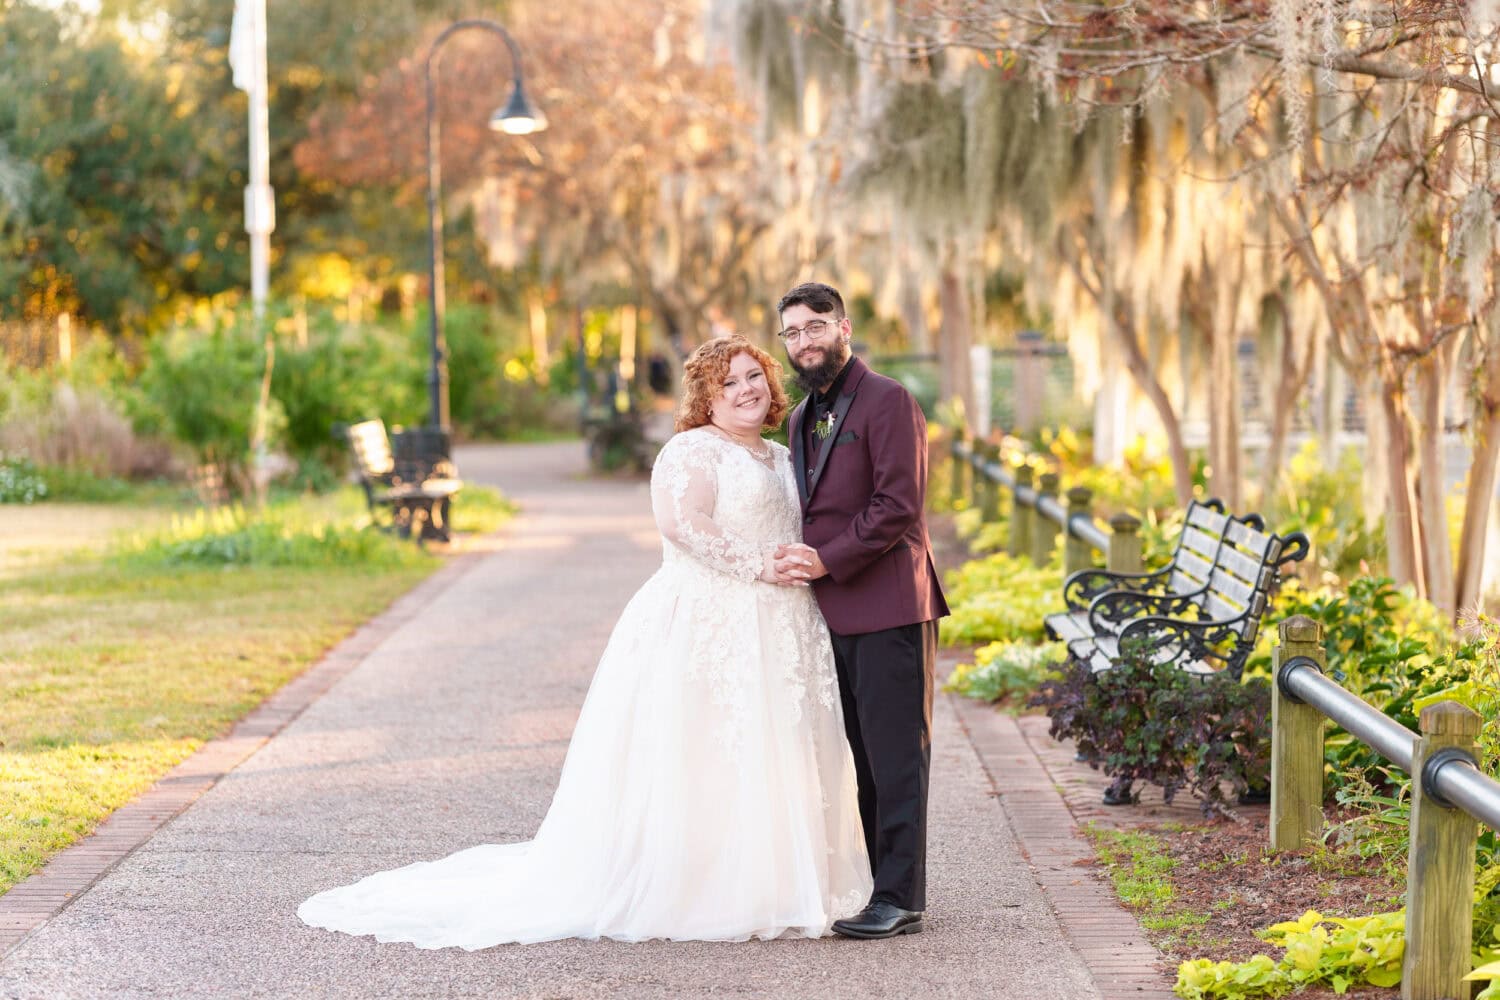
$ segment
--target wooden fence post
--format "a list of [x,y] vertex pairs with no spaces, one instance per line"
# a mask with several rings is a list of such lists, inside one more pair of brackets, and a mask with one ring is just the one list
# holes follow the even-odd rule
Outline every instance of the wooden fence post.
[[1322,811],[1324,758],[1323,729],[1324,716],[1318,709],[1292,700],[1281,691],[1278,679],[1282,665],[1297,657],[1308,657],[1322,671],[1326,666],[1322,624],[1300,614],[1279,623],[1279,641],[1273,651],[1270,846],[1273,851],[1297,850],[1321,836],[1323,821]]
[[958,450],[965,444],[966,436],[964,428],[955,428],[950,452],[951,466],[951,480],[950,491],[951,499],[955,505],[964,497],[966,488],[965,481],[965,474],[967,466],[967,459],[959,455]]
[[1106,567],[1110,572],[1136,574],[1142,572],[1143,563],[1142,554],[1142,545],[1139,533],[1141,522],[1138,518],[1126,513],[1118,513],[1110,519],[1111,535],[1109,549],[1106,559]]
[[985,444],[976,437],[970,438],[971,451],[969,475],[970,506],[977,509],[982,509],[987,478],[980,472],[980,465],[985,452]]
[[1043,402],[1046,394],[1045,364],[1042,357],[1043,335],[1036,330],[1023,330],[1016,334],[1017,349],[1014,356],[1013,383],[1014,431],[1019,435],[1027,435],[1036,430],[1041,424]]
[[1033,519],[1031,529],[1031,557],[1035,565],[1044,566],[1048,564],[1055,546],[1059,527],[1055,522],[1040,513],[1040,502],[1043,497],[1056,499],[1059,480],[1058,474],[1049,472],[1041,474],[1038,494],[1038,508]]
[[[991,477],[985,474],[982,507],[982,519],[986,522],[993,522],[999,520],[999,484]],[[986,462],[998,462],[1000,453],[999,445],[989,444],[982,447],[982,453]]]
[[73,342],[71,314],[66,311],[57,316],[57,335],[58,361],[63,366],[70,366],[73,356]]
[[[1092,567],[1094,562],[1092,545],[1075,536],[1069,531],[1065,543],[1065,574],[1069,574]],[[1088,517],[1091,512],[1092,491],[1086,487],[1076,486],[1067,491],[1067,506],[1070,525],[1074,517]]]
[[1024,488],[1029,489],[1033,483],[1033,471],[1029,465],[1021,464],[1015,468],[1014,477],[1016,484],[1016,491],[1013,495],[1008,554],[1014,557],[1019,557],[1029,552],[1032,525],[1035,518],[1034,511],[1020,501],[1019,491]]
[[1423,789],[1422,775],[1425,763],[1441,752],[1473,758],[1475,742],[1482,726],[1481,716],[1455,701],[1446,701],[1423,708],[1419,718],[1420,736],[1413,755],[1405,950],[1401,991],[1402,1000],[1437,1000],[1470,996],[1470,985],[1462,980],[1471,967],[1472,914],[1478,821],[1463,811],[1443,804]]

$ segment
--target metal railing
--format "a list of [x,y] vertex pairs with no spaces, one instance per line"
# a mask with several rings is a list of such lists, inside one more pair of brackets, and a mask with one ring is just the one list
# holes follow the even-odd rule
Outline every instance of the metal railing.
[[1401,995],[1404,1000],[1435,1000],[1470,996],[1470,985],[1462,979],[1470,971],[1478,821],[1500,830],[1500,784],[1480,771],[1474,749],[1483,721],[1474,711],[1452,700],[1423,708],[1416,734],[1326,677],[1322,625],[1299,615],[1281,623],[1274,659],[1270,841],[1272,850],[1295,850],[1318,838],[1322,828],[1324,761],[1322,729],[1327,718],[1412,776],[1405,947]]
[[960,432],[952,439],[952,495],[956,498],[969,494],[971,503],[980,510],[983,521],[992,522],[999,518],[1001,488],[1009,493],[1012,505],[1007,550],[1011,556],[1027,556],[1038,566],[1049,562],[1060,531],[1066,535],[1064,555],[1065,574],[1094,566],[1096,552],[1101,553],[1110,572],[1139,573],[1142,567],[1141,521],[1127,513],[1111,517],[1107,531],[1091,513],[1092,491],[1082,486],[1067,490],[1065,504],[1058,496],[1059,476],[1049,472],[1037,477],[1030,465],[1007,466],[1000,458],[998,445],[971,442]]

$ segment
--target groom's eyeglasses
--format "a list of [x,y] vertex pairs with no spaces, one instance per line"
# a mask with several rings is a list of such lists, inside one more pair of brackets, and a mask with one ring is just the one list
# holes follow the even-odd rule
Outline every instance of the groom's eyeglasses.
[[776,335],[785,343],[790,343],[801,337],[811,341],[821,339],[829,330],[837,328],[838,320],[829,320],[815,319],[808,321],[801,329],[790,327],[781,331]]

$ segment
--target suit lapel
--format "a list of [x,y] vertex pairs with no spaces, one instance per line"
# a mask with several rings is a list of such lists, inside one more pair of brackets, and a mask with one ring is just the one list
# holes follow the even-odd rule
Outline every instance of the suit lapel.
[[808,496],[815,492],[836,440],[855,396],[855,387],[847,387],[837,400],[832,411],[833,419],[831,432],[821,442],[818,448],[817,463],[812,474],[811,481],[808,485]]
[[793,410],[789,419],[788,432],[793,472],[802,503],[805,505],[810,495],[807,478],[807,472],[805,460],[805,438],[802,432],[802,418],[808,402],[804,399]]

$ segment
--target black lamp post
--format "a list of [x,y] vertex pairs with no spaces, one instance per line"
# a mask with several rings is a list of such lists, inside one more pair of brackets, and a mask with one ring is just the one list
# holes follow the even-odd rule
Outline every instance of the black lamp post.
[[513,74],[513,90],[505,106],[494,113],[489,123],[491,129],[513,135],[531,134],[546,128],[546,118],[534,110],[524,93],[519,47],[509,33],[498,23],[483,19],[465,19],[450,25],[433,42],[425,63],[427,139],[428,199],[430,251],[430,367],[427,379],[430,399],[429,432],[434,440],[424,442],[436,457],[447,458],[449,453],[449,418],[448,377],[443,323],[444,309],[443,225],[440,204],[440,125],[436,110],[435,62],[442,44],[455,33],[468,28],[483,29],[499,35],[509,49]]

